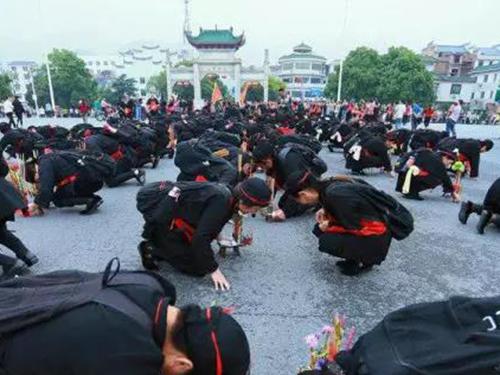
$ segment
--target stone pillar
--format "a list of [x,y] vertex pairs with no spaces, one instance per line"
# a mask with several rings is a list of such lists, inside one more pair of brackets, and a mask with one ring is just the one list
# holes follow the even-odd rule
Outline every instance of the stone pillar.
[[166,97],[167,104],[172,96],[172,92],[173,88],[171,76],[171,56],[170,51],[171,50],[167,49],[166,56],[166,62],[165,66],[167,89],[167,99]]
[[265,50],[264,71],[265,79],[262,83],[264,87],[264,102],[268,104],[269,96],[269,85],[270,67],[269,54],[269,50],[267,49]]
[[193,68],[193,75],[194,97],[194,109],[199,110],[197,109],[202,109],[204,105],[204,102],[201,95],[201,85],[200,76],[199,65],[198,63],[194,63]]
[[238,104],[239,102],[240,97],[241,93],[241,63],[237,62],[234,68],[235,88],[234,98],[236,103]]

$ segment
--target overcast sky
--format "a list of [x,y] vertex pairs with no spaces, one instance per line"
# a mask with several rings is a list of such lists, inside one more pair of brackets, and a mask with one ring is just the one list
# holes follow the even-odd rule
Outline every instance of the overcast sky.
[[[219,28],[234,27],[236,32],[245,32],[248,43],[238,52],[246,65],[259,64],[263,61],[264,49],[269,48],[272,63],[302,41],[311,45],[315,51],[331,60],[339,58],[355,47],[365,45],[383,52],[389,47],[403,45],[419,51],[431,40],[444,44],[459,44],[470,42],[479,46],[489,46],[500,43],[500,0],[243,0],[191,0],[190,12],[192,29],[196,31],[199,27],[212,28],[216,23]],[[112,54],[125,45],[138,41],[155,40],[164,45],[173,47],[182,45],[182,31],[184,20],[184,0],[0,0],[0,61],[27,59],[40,60],[44,48],[62,47],[102,54]],[[347,21],[345,34],[342,28],[347,2]]]

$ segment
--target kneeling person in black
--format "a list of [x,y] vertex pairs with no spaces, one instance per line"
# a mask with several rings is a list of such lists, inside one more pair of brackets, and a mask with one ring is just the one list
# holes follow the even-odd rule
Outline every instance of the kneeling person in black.
[[466,224],[470,215],[474,213],[481,216],[476,227],[479,234],[484,234],[484,231],[487,225],[491,223],[500,228],[500,177],[492,185],[487,192],[482,205],[474,203],[470,201],[462,203],[461,209],[459,213],[459,219],[462,224]]
[[232,190],[227,186],[221,184],[205,182],[160,182],[146,185],[138,194],[137,201],[137,208],[144,214],[145,222],[143,237],[147,240],[138,245],[143,265],[148,269],[156,269],[155,259],[165,260],[180,271],[194,276],[201,277],[210,274],[216,288],[226,290],[231,286],[222,273],[214,257],[211,243],[220,233],[225,224],[229,221],[238,210],[244,214],[254,214],[260,209],[269,205],[271,197],[271,193],[264,181],[256,178],[250,178],[240,183]]
[[[342,176],[324,180],[320,180],[310,173],[296,172],[287,180],[287,192],[301,204],[315,205],[320,204],[323,208],[316,213],[317,224],[312,232],[319,238],[319,251],[345,259],[337,263],[344,274],[351,276],[366,271],[371,270],[374,265],[380,265],[386,258],[393,236],[386,214],[389,209],[395,208],[398,204],[394,199],[361,180]],[[413,221],[410,214],[408,225],[412,231]]]
[[448,174],[447,170],[457,161],[453,153],[441,152],[436,152],[426,149],[421,149],[403,156],[397,166],[398,172],[398,178],[396,191],[402,193],[404,198],[416,200],[423,200],[419,193],[426,190],[433,189],[438,186],[442,185],[444,195],[450,194],[454,202],[460,201],[459,187],[453,184]]
[[33,203],[29,207],[30,211],[35,211],[39,209],[48,209],[51,203],[60,208],[78,206],[87,206],[80,213],[84,215],[92,214],[102,205],[103,201],[101,197],[94,194],[102,188],[105,180],[111,170],[91,171],[87,168],[88,164],[84,162],[84,154],[76,152],[63,152],[53,152],[47,153],[39,157],[38,164],[38,193]]
[[250,353],[248,341],[242,327],[221,307],[204,308],[194,305],[175,307],[176,291],[173,285],[158,275],[146,272],[124,272],[93,274],[75,271],[63,271],[44,275],[16,279],[0,285],[1,295],[9,294],[17,305],[9,304],[4,300],[0,303],[0,319],[2,323],[0,343],[0,373],[23,375],[86,375],[90,374],[127,375],[246,374],[250,366]]

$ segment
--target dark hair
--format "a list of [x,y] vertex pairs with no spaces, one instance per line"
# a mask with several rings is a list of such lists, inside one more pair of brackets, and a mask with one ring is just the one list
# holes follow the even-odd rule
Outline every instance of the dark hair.
[[481,148],[486,147],[486,151],[490,151],[493,148],[494,144],[492,140],[486,139],[488,140],[481,141]]
[[299,192],[308,189],[312,189],[317,191],[321,191],[333,182],[345,182],[352,183],[355,181],[348,176],[340,175],[326,179],[319,178],[310,171],[298,171],[291,174],[288,178],[286,182],[286,188],[287,193],[295,197],[297,196]]

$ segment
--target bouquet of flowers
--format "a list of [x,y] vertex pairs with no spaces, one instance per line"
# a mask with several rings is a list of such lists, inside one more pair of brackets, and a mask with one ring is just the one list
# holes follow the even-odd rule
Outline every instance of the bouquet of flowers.
[[[314,334],[308,335],[305,339],[309,349],[310,357],[307,367],[301,369],[301,371],[310,371],[314,370],[321,371],[327,370],[332,363],[334,363],[339,352],[343,350],[347,351],[353,348],[356,330],[355,327],[351,327],[346,336],[346,320],[344,316],[335,315],[331,326],[326,326],[320,331]],[[338,375],[344,375],[340,369],[334,369],[335,372],[329,372]]]

